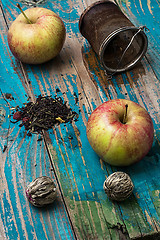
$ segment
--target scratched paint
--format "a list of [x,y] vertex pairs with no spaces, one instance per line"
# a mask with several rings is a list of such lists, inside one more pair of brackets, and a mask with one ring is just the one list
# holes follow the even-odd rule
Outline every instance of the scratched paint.
[[1,104],[0,106],[0,125],[1,125],[5,122],[6,118],[6,112],[3,106]]
[[[117,88],[112,90],[112,92],[116,92],[118,98],[129,98],[134,101],[137,102],[139,101],[139,97],[134,94],[135,90],[133,92],[133,88],[135,84],[136,83],[131,83],[128,78],[128,75],[124,74],[121,74],[123,78],[119,79],[118,76],[113,77],[112,81],[110,81],[109,85],[107,81],[105,86],[104,87],[103,80],[103,75],[100,75],[96,68],[95,69],[96,64],[94,63],[93,65],[93,62],[95,58],[94,53],[86,51],[84,56],[87,60],[88,64],[88,68],[90,72],[95,74],[96,72],[96,77],[98,81],[96,81],[96,84],[102,84],[101,85],[104,90],[107,89],[108,91],[112,88],[110,88],[110,84],[115,87],[117,82],[118,84]],[[124,219],[125,219],[127,215],[129,216],[126,223],[127,225],[130,230],[130,236],[133,237],[135,233],[133,229],[131,231],[131,226],[128,226],[128,222],[132,222],[132,225],[135,225],[136,222],[135,219],[131,221],[130,216],[130,213],[126,214],[128,213],[123,208],[121,209],[124,215]],[[146,227],[145,219],[142,217],[138,220],[142,223],[142,228],[144,232],[152,230],[153,232],[155,229],[153,223],[154,220],[150,221],[150,226]],[[150,206],[150,213],[154,219],[156,218],[158,222],[158,217],[156,212],[153,206],[151,204]],[[142,203],[139,199],[138,203],[143,211],[147,219],[146,213],[146,209],[149,207],[148,206],[144,206],[145,202]],[[153,108],[148,108],[149,106],[148,104],[146,105],[144,100],[145,107],[151,112]],[[130,172],[129,170],[129,172],[132,177],[133,172],[133,168]],[[155,92],[156,90],[156,87],[153,91],[152,97]],[[111,98],[115,97],[114,96],[114,95],[110,93]],[[154,116],[152,114],[153,122],[155,118],[155,114]],[[125,89],[121,89],[121,86],[125,86]],[[137,224],[137,232],[139,227]],[[122,85],[122,80],[124,83],[124,85]],[[154,153],[154,155],[156,161],[156,156]],[[157,128],[156,124],[155,123],[155,128]],[[154,172],[153,170],[154,174],[157,174]],[[148,191],[146,188],[146,192]],[[143,199],[145,199],[144,197],[143,195]],[[137,66],[140,67],[140,66],[141,65]],[[147,168],[150,169],[150,167]],[[134,69],[133,72],[134,74]]]
[[[158,77],[160,76],[159,68],[157,68],[157,64],[159,64],[160,60],[159,56],[160,56],[159,42],[160,23],[159,18],[159,2],[157,1],[147,1],[147,4],[139,5],[138,0],[134,2],[133,2],[128,6],[127,1],[126,4],[122,4],[122,8],[127,14],[130,18],[133,23],[137,26],[137,25],[141,26],[144,25],[149,28],[149,32],[147,32],[147,35],[149,42],[148,50],[146,55],[148,61],[152,66],[155,72]],[[132,13],[130,16],[130,12]]]
[[[1,219],[2,223],[1,227],[4,232],[4,239],[45,239],[74,239],[72,232],[63,203],[61,201],[60,196],[53,206],[46,209],[40,210],[29,205],[25,195],[25,190],[26,184],[33,180],[36,177],[43,175],[50,175],[54,178],[52,173],[49,159],[44,146],[44,142],[37,142],[39,136],[28,137],[22,127],[20,130],[19,125],[11,124],[7,150],[3,153],[1,149],[1,181],[3,184],[1,195],[2,196],[0,204]],[[28,95],[27,97],[28,92],[25,86],[25,80],[20,68],[17,66],[17,62],[14,58],[10,57],[7,45],[6,38],[3,36],[0,40],[1,47],[0,50],[1,77],[0,86],[4,94],[10,92],[14,98],[14,101],[9,101],[10,107],[20,106],[27,101]],[[3,106],[8,115],[9,112],[7,104],[2,97],[4,105]],[[0,20],[1,35],[5,33],[2,22]],[[4,140],[1,144],[3,150],[3,144],[6,143],[6,136],[3,136]],[[6,131],[8,131],[8,119],[5,125]],[[1,134],[4,132],[3,125],[0,129]]]
[[[97,236],[98,239],[119,239],[118,228],[119,223],[122,227],[123,226],[123,222],[119,219],[118,214],[113,209],[113,207],[111,203],[107,198],[104,192],[97,192],[100,198],[104,200],[100,202],[102,203],[95,202],[97,201],[92,201],[88,199],[87,201],[81,201],[76,202],[70,199],[67,200],[70,202],[71,209],[71,213],[72,211],[74,216],[73,221],[75,225],[79,230],[80,238],[85,239],[89,238],[90,239],[94,238]],[[87,211],[85,215],[85,217],[83,213],[83,208]],[[91,226],[93,221],[95,221],[96,225]],[[106,201],[110,207],[106,207]],[[81,229],[80,227],[80,223],[82,227]]]

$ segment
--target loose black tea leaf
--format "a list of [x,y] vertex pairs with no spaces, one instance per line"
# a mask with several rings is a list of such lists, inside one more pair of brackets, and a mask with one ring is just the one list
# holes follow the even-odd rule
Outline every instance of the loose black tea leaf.
[[53,98],[50,96],[46,96],[44,97],[40,95],[37,99],[35,103],[31,102],[29,102],[24,106],[16,111],[13,116],[13,119],[18,121],[22,119],[22,123],[18,126],[24,126],[26,130],[29,130],[29,132],[34,133],[40,133],[43,129],[46,130],[50,129],[53,125],[57,124],[70,122],[74,119],[77,119],[78,115],[76,112],[72,111],[72,109],[68,107],[67,106],[66,102],[63,102],[62,98],[58,97]]
[[7,145],[4,145],[3,152],[4,153],[6,151],[7,147]]

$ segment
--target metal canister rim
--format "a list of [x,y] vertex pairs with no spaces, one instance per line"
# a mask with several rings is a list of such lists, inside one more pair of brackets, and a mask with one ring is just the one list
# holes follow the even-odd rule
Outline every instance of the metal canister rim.
[[147,50],[148,44],[148,39],[144,31],[143,30],[138,33],[141,34],[143,38],[145,43],[143,47],[143,49],[141,53],[134,61],[124,68],[117,69],[113,69],[109,67],[107,67],[104,61],[104,53],[107,46],[112,39],[117,35],[122,32],[130,30],[133,31],[137,30],[138,31],[139,31],[139,28],[135,27],[128,26],[130,27],[123,27],[118,29],[113,32],[108,36],[104,40],[101,45],[99,51],[100,60],[102,65],[106,71],[106,72],[111,73],[116,73],[125,71],[130,69],[137,63],[142,59],[145,54]]

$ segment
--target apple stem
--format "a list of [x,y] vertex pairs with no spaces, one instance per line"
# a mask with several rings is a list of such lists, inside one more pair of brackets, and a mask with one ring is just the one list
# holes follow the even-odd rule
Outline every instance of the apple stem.
[[29,24],[33,24],[32,23],[26,15],[22,9],[20,5],[21,4],[17,4],[17,6],[20,10],[23,15],[26,19]]
[[127,116],[128,104],[126,104],[125,107],[125,113],[123,117],[123,123],[124,125],[127,121]]

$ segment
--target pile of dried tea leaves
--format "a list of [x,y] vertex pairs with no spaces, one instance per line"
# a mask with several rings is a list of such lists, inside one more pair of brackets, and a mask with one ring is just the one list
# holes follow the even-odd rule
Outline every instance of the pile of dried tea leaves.
[[16,120],[14,123],[20,121],[21,119],[22,123],[18,126],[22,127],[23,125],[27,131],[28,130],[31,133],[41,133],[43,129],[44,130],[47,130],[51,128],[56,124],[71,122],[73,119],[77,120],[78,116],[78,114],[68,107],[67,106],[66,102],[63,102],[62,98],[58,97],[53,98],[50,96],[41,96],[41,95],[37,98],[35,103],[31,102],[29,102],[24,106],[22,108],[18,108],[14,114],[13,115],[13,119]]

